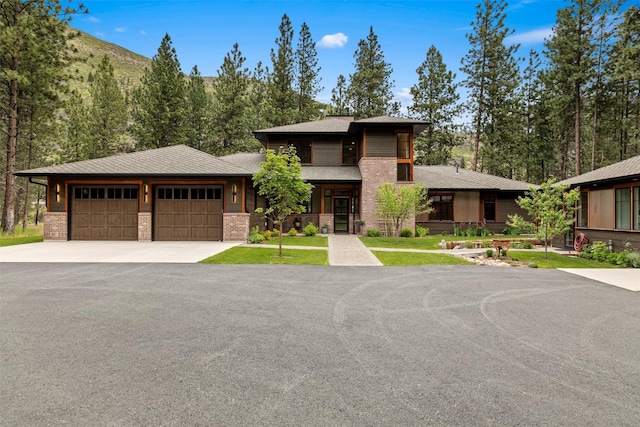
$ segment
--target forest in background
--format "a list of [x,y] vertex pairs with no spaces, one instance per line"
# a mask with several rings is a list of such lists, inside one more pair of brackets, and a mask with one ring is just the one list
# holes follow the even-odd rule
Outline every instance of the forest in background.
[[[12,232],[16,224],[28,224],[34,200],[43,197],[42,189],[12,175],[19,170],[183,143],[215,155],[261,149],[252,135],[253,130],[320,119],[327,115],[346,114],[361,118],[383,115],[406,116],[431,122],[431,126],[414,141],[416,164],[449,164],[538,184],[550,177],[567,178],[640,154],[640,8],[620,1],[572,0],[559,10],[553,32],[542,52],[530,51],[525,58],[517,57],[518,45],[506,42],[513,33],[506,25],[506,0],[480,0],[467,38],[469,46],[458,70],[445,63],[436,45],[425,48],[424,61],[417,69],[411,105],[403,106],[393,100],[392,64],[387,62],[373,26],[354,51],[353,71],[340,75],[332,88],[331,106],[314,100],[323,88],[315,43],[305,22],[296,33],[287,14],[282,17],[268,63],[260,62],[250,71],[238,43],[225,55],[215,77],[204,78],[196,66],[187,73],[182,69],[168,33],[161,42],[156,55],[150,60],[72,29],[72,18],[88,11],[56,0],[3,0],[0,9],[0,83],[0,130],[7,149],[0,152],[1,176],[2,230]],[[463,88],[468,98],[459,97]]]

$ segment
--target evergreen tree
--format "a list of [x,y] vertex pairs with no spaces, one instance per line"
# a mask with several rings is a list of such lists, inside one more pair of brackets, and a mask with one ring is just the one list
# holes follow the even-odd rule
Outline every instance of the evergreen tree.
[[454,117],[460,115],[461,109],[459,101],[460,97],[457,91],[458,84],[454,82],[456,77],[455,73],[448,70],[442,59],[442,54],[432,45],[427,52],[425,60],[417,69],[418,81],[410,90],[413,102],[408,111],[410,115],[429,122],[430,126],[415,140],[414,149],[414,164],[447,164],[451,158],[451,150],[459,142],[456,136],[456,127],[453,122]]
[[252,140],[251,129],[249,129],[247,117],[250,76],[249,70],[243,66],[246,60],[236,43],[231,51],[225,57],[223,63],[218,71],[218,76],[214,85],[214,98],[215,102],[214,117],[216,136],[216,149],[218,154],[242,151],[247,147],[247,143]]
[[87,153],[89,152],[88,147],[90,144],[91,137],[88,124],[90,120],[88,108],[85,104],[83,99],[77,90],[74,90],[68,100],[66,101],[64,109],[67,117],[66,124],[66,134],[61,140],[59,158],[58,160],[63,163],[84,160],[88,159]]
[[320,74],[321,68],[318,64],[317,52],[308,27],[306,23],[303,23],[299,34],[299,39],[295,56],[295,85],[297,93],[298,104],[297,113],[297,122],[304,122],[320,118],[319,104],[315,101],[315,97],[324,88],[320,85],[321,79]]
[[290,124],[295,122],[297,105],[295,93],[293,88],[294,78],[294,58],[292,42],[294,32],[289,17],[284,13],[279,29],[280,35],[275,41],[277,49],[271,49],[271,59],[273,68],[269,81],[270,95],[273,115],[271,122],[276,126]]
[[348,98],[347,89],[347,83],[344,75],[340,74],[337,79],[336,87],[332,89],[331,104],[332,102],[332,113],[336,115],[348,115],[349,113]]
[[[268,77],[269,71],[267,67],[263,67],[262,62],[258,62],[251,75],[250,84],[248,88],[247,119],[247,126],[249,130],[264,129],[274,126],[270,120],[274,115],[272,105],[269,100],[269,81]],[[245,151],[255,151],[261,149],[261,145],[254,137]]]
[[186,129],[186,111],[185,81],[176,52],[172,45],[170,37],[167,33],[163,39],[157,53],[152,59],[150,68],[146,68],[141,80],[141,84],[133,93],[133,106],[132,113],[133,123],[130,129],[137,142],[137,149],[143,149],[156,148],[186,143],[188,133]]
[[395,82],[390,78],[393,70],[390,64],[384,60],[384,53],[371,26],[368,38],[359,41],[358,48],[354,53],[355,65],[355,71],[350,77],[350,81],[348,89],[348,99],[354,116],[359,119],[384,115],[392,115],[399,111],[399,105],[393,102],[392,88]]
[[505,39],[514,32],[506,27],[504,21],[506,17],[505,11],[507,4],[505,0],[483,0],[476,8],[476,20],[472,23],[473,31],[467,35],[471,48],[462,61],[462,70],[468,76],[463,83],[468,89],[467,107],[472,116],[473,152],[473,170],[478,170],[480,153],[484,156],[483,167],[490,173],[508,176],[513,173],[513,162],[508,158],[514,147],[513,133],[516,123],[512,112],[517,109],[516,90],[519,83],[517,62],[513,56],[519,45],[505,46]]
[[185,130],[187,134],[186,144],[199,150],[214,154],[216,153],[213,142],[212,129],[213,124],[212,115],[213,101],[212,103],[211,95],[206,92],[204,79],[201,75],[196,65],[191,70],[186,86],[186,117]]
[[91,139],[91,143],[87,146],[86,158],[104,157],[125,150],[124,138],[126,131],[128,116],[128,111],[124,96],[114,75],[114,68],[108,56],[104,55],[94,75],[93,81],[89,89],[91,100],[88,118],[88,128]]
[[22,128],[28,124],[23,111],[28,110],[28,101],[34,105],[44,100],[47,108],[32,109],[29,115],[31,120],[44,122],[56,120],[54,116],[61,101],[59,95],[66,91],[66,85],[72,77],[67,71],[72,60],[72,52],[67,42],[78,33],[69,30],[68,24],[74,14],[87,11],[81,4],[76,8],[62,6],[59,0],[33,0],[28,2],[17,0],[3,0],[0,5],[0,85],[3,89],[0,98],[1,117],[0,130],[5,137],[6,149],[5,165],[2,171],[4,175],[4,199],[1,224],[3,231],[13,234],[16,220],[16,198],[15,185],[16,157],[21,144],[20,139],[25,133]]
[[[594,73],[593,51],[594,52],[593,29],[597,14],[601,12],[606,0],[572,0],[569,6],[558,11],[554,32],[551,38],[545,42],[545,54],[549,60],[549,69],[548,76],[556,84],[554,89],[563,91],[556,95],[563,106],[568,102],[572,109],[570,115],[572,126],[572,130],[566,125],[561,130],[561,138],[573,137],[573,150],[566,146],[567,152],[562,154],[568,159],[573,156],[574,171],[575,175],[580,175],[582,171],[582,131],[583,99],[587,85],[592,81]],[[569,172],[565,163],[565,168],[562,172],[564,177]]]

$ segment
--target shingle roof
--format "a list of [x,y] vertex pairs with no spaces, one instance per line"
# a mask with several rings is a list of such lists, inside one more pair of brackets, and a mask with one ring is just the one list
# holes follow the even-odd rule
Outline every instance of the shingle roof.
[[418,125],[420,124],[425,125],[429,123],[426,121],[413,119],[392,117],[390,116],[378,116],[354,121],[354,123],[359,124],[390,124],[413,125]]
[[257,135],[264,134],[297,133],[307,134],[312,133],[347,133],[351,122],[345,119],[327,118],[327,119],[282,126],[258,130],[253,133]]
[[[311,181],[322,181],[361,182],[362,178],[358,166],[308,166],[302,165],[302,176],[304,180]],[[251,171],[252,174],[258,171],[261,162],[265,160],[265,153],[237,153],[221,157],[221,159],[238,166]]]
[[490,190],[513,191],[524,191],[535,185],[524,182],[513,180],[496,176],[472,171],[451,166],[414,166],[414,181],[424,184],[430,190]]
[[560,181],[559,184],[570,185],[576,185],[600,182],[601,181],[614,180],[626,178],[639,177],[640,179],[640,156],[636,156],[590,172]]
[[19,176],[56,176],[65,175],[100,176],[104,175],[115,176],[199,176],[222,175],[251,175],[251,171],[185,145],[177,145],[144,151],[116,155],[108,157],[57,165],[22,171],[15,174]]

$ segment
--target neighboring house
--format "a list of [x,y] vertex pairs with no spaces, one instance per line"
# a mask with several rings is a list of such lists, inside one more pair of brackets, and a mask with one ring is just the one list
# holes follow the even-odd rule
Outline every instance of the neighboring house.
[[[563,181],[559,183],[581,188],[580,208],[577,212],[575,227],[575,235],[584,234],[592,242],[597,241],[610,242],[614,250],[619,251],[627,247],[632,247],[640,251],[640,155],[572,178]],[[573,245],[574,233],[571,233],[566,236],[566,245]]]
[[[255,209],[266,205],[253,186],[252,177],[265,157],[257,153],[240,153],[222,157],[214,157],[184,145],[156,149],[18,172],[17,176],[47,179],[47,212],[45,216],[45,240],[245,240],[252,227],[271,227]],[[281,146],[294,146],[301,160],[303,178],[314,186],[306,214],[291,216],[283,227],[287,232],[298,218],[303,228],[309,221],[319,226],[328,225],[329,232],[342,233],[362,232],[367,228],[383,228],[376,215],[375,191],[384,182],[403,184],[419,182],[428,187],[438,210],[430,216],[419,217],[433,230],[452,231],[453,221],[487,221],[495,231],[502,229],[507,213],[521,213],[514,202],[515,197],[524,193],[527,184],[483,174],[442,166],[426,167],[413,165],[413,139],[429,124],[423,121],[382,116],[360,120],[349,117],[332,117],[322,120],[260,130],[253,132],[266,148],[277,150]],[[415,223],[412,219],[404,224],[411,229]]]

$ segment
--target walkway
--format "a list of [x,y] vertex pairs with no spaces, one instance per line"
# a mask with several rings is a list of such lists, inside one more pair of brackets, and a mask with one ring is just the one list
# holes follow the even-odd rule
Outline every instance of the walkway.
[[382,266],[382,264],[360,240],[357,236],[345,234],[332,234],[328,236],[329,242],[329,264],[332,266]]

